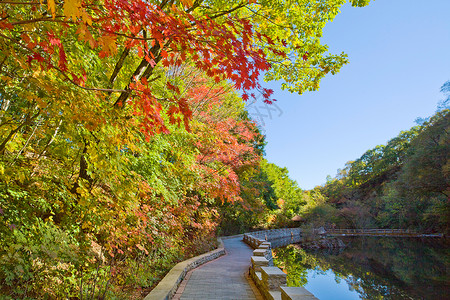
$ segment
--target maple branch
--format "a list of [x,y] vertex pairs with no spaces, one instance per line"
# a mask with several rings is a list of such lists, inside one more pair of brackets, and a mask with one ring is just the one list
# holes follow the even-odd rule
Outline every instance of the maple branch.
[[173,3],[173,0],[163,0],[159,6],[162,10],[163,9],[165,5],[166,6],[168,3],[170,7]]
[[241,2],[241,3],[234,7],[235,8],[229,8],[231,9],[215,14],[217,15],[211,16],[208,17],[211,19],[215,19],[221,16],[228,14],[246,6],[248,4],[244,2]]
[[290,26],[292,27],[286,27],[278,24],[274,22],[269,18],[261,14],[257,11],[252,10],[252,9],[247,6],[244,7],[246,8],[256,15],[257,15],[263,18],[270,23],[271,23],[277,26],[285,29],[287,28],[293,30],[294,30],[294,27]]
[[124,51],[122,53],[118,61],[117,62],[112,74],[110,78],[108,88],[112,88],[115,80],[118,74],[123,66],[124,62],[126,58],[130,52],[130,48],[128,48],[126,47]]
[[97,91],[109,93],[114,93],[112,92],[119,93],[119,92],[121,93],[125,91],[126,90],[119,90],[107,88],[106,89],[102,88],[85,87],[78,84],[72,79],[63,71],[59,68],[55,66],[52,66],[52,68],[58,71],[70,82],[76,86],[82,89],[92,91]]
[[187,9],[186,12],[186,13],[190,13],[191,12],[200,6],[200,4],[204,1],[202,0],[195,0],[195,1],[191,8]]
[[161,75],[159,75],[155,77],[150,80],[148,80],[148,84],[149,83],[153,82],[159,79],[160,77],[161,79]]
[[12,4],[27,5],[38,5],[41,3],[37,2],[22,2],[6,1],[1,1],[2,4]]
[[18,25],[26,24],[44,21],[56,22],[63,23],[69,23],[74,24],[76,23],[72,21],[62,20],[57,20],[57,18],[64,18],[64,16],[55,16],[55,20],[54,18],[50,16],[51,17],[45,17],[34,19],[19,21],[11,23],[13,26]]
[[127,98],[128,98],[132,91],[130,87],[131,83],[138,81],[143,78],[148,79],[152,73],[155,65],[161,60],[162,56],[158,53],[161,48],[158,42],[150,50],[150,51],[154,58],[154,64],[150,64],[145,57],[144,57],[139,65],[131,77],[130,82],[125,89],[121,94],[116,101],[113,106],[118,107],[119,106],[123,108]]
[[157,40],[154,38],[146,38],[129,35],[122,33],[116,32],[114,31],[101,28],[95,28],[97,29],[104,32],[115,35],[125,37],[129,39],[135,40],[150,41]]
[[143,58],[140,64],[136,69],[131,78],[130,82],[126,87],[124,91],[121,94],[116,101],[113,106],[116,107],[120,105],[123,107],[123,103],[124,103],[131,93],[130,83],[136,82],[135,81],[134,77],[139,76],[139,80],[142,73],[142,71],[150,64],[145,60],[147,59]]
[[[58,67],[55,66],[50,63],[46,63],[48,64],[50,68],[54,69],[61,73],[67,80],[76,86],[80,88],[85,90],[96,91],[105,92],[107,93],[118,92],[122,93],[126,91],[125,90],[121,90],[106,88],[107,89],[102,88],[98,88],[88,87],[82,86],[77,83],[71,78],[62,70]],[[0,33],[0,37],[2,37],[10,40],[17,44],[23,48],[30,53],[35,53],[27,47],[23,45],[17,40],[4,35]]]

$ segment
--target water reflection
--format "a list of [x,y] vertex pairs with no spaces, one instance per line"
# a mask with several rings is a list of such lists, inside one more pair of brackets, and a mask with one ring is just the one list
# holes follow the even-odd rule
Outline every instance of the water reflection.
[[342,239],[348,246],[343,249],[339,249],[316,251],[303,249],[298,245],[291,245],[273,250],[274,256],[274,264],[288,272],[288,286],[302,286],[306,284],[309,278],[315,274],[334,276],[336,281],[344,280],[350,288],[357,292],[362,299],[446,299],[450,293],[448,267],[449,242],[441,239],[387,238],[379,237],[348,237]]

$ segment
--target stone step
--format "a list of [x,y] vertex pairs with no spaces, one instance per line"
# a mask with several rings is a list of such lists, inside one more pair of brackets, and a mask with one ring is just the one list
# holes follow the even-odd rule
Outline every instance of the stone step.
[[280,287],[281,295],[281,299],[284,300],[319,300],[313,294],[308,291],[303,287]]

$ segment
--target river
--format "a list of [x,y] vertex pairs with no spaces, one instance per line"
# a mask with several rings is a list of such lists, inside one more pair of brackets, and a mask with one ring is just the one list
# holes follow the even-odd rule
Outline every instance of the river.
[[430,238],[415,238],[367,237],[345,237],[339,238],[348,246],[338,250],[315,250],[303,249],[299,244],[295,244],[273,249],[274,263],[286,272],[289,286],[303,286],[321,300],[358,299],[450,299],[450,281],[449,270],[450,244],[448,239]]

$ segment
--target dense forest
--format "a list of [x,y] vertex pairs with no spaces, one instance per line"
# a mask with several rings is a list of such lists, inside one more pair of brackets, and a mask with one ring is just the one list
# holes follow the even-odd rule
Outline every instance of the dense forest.
[[[285,2],[281,1],[162,0],[158,1],[88,0],[2,1],[0,7],[0,293],[2,299],[106,299],[142,298],[176,262],[214,248],[216,235],[235,233],[262,226],[289,226],[304,204],[310,204],[286,170],[264,160],[264,139],[244,108],[244,100],[261,98],[267,103],[273,102],[272,91],[261,84],[260,78],[285,81],[283,88],[296,93],[318,90],[320,80],[327,74],[335,74],[348,61],[346,54],[329,54],[327,46],[320,43],[323,26],[337,15],[343,0]],[[353,6],[365,6],[369,0],[351,0]]]
[[450,123],[449,105],[450,101],[450,80],[442,86],[441,90],[447,97],[439,103],[437,112],[433,116],[416,120],[417,125],[408,130],[403,131],[383,145],[379,145],[367,151],[354,161],[350,161],[340,170],[335,178],[327,177],[327,183],[314,189],[311,193],[319,193],[325,200],[322,205],[318,205],[309,213],[314,213],[314,222],[329,225],[334,224],[342,228],[393,228],[414,229],[420,232],[428,233],[433,232],[448,233],[450,218],[450,163],[449,159],[450,147],[449,131]]

